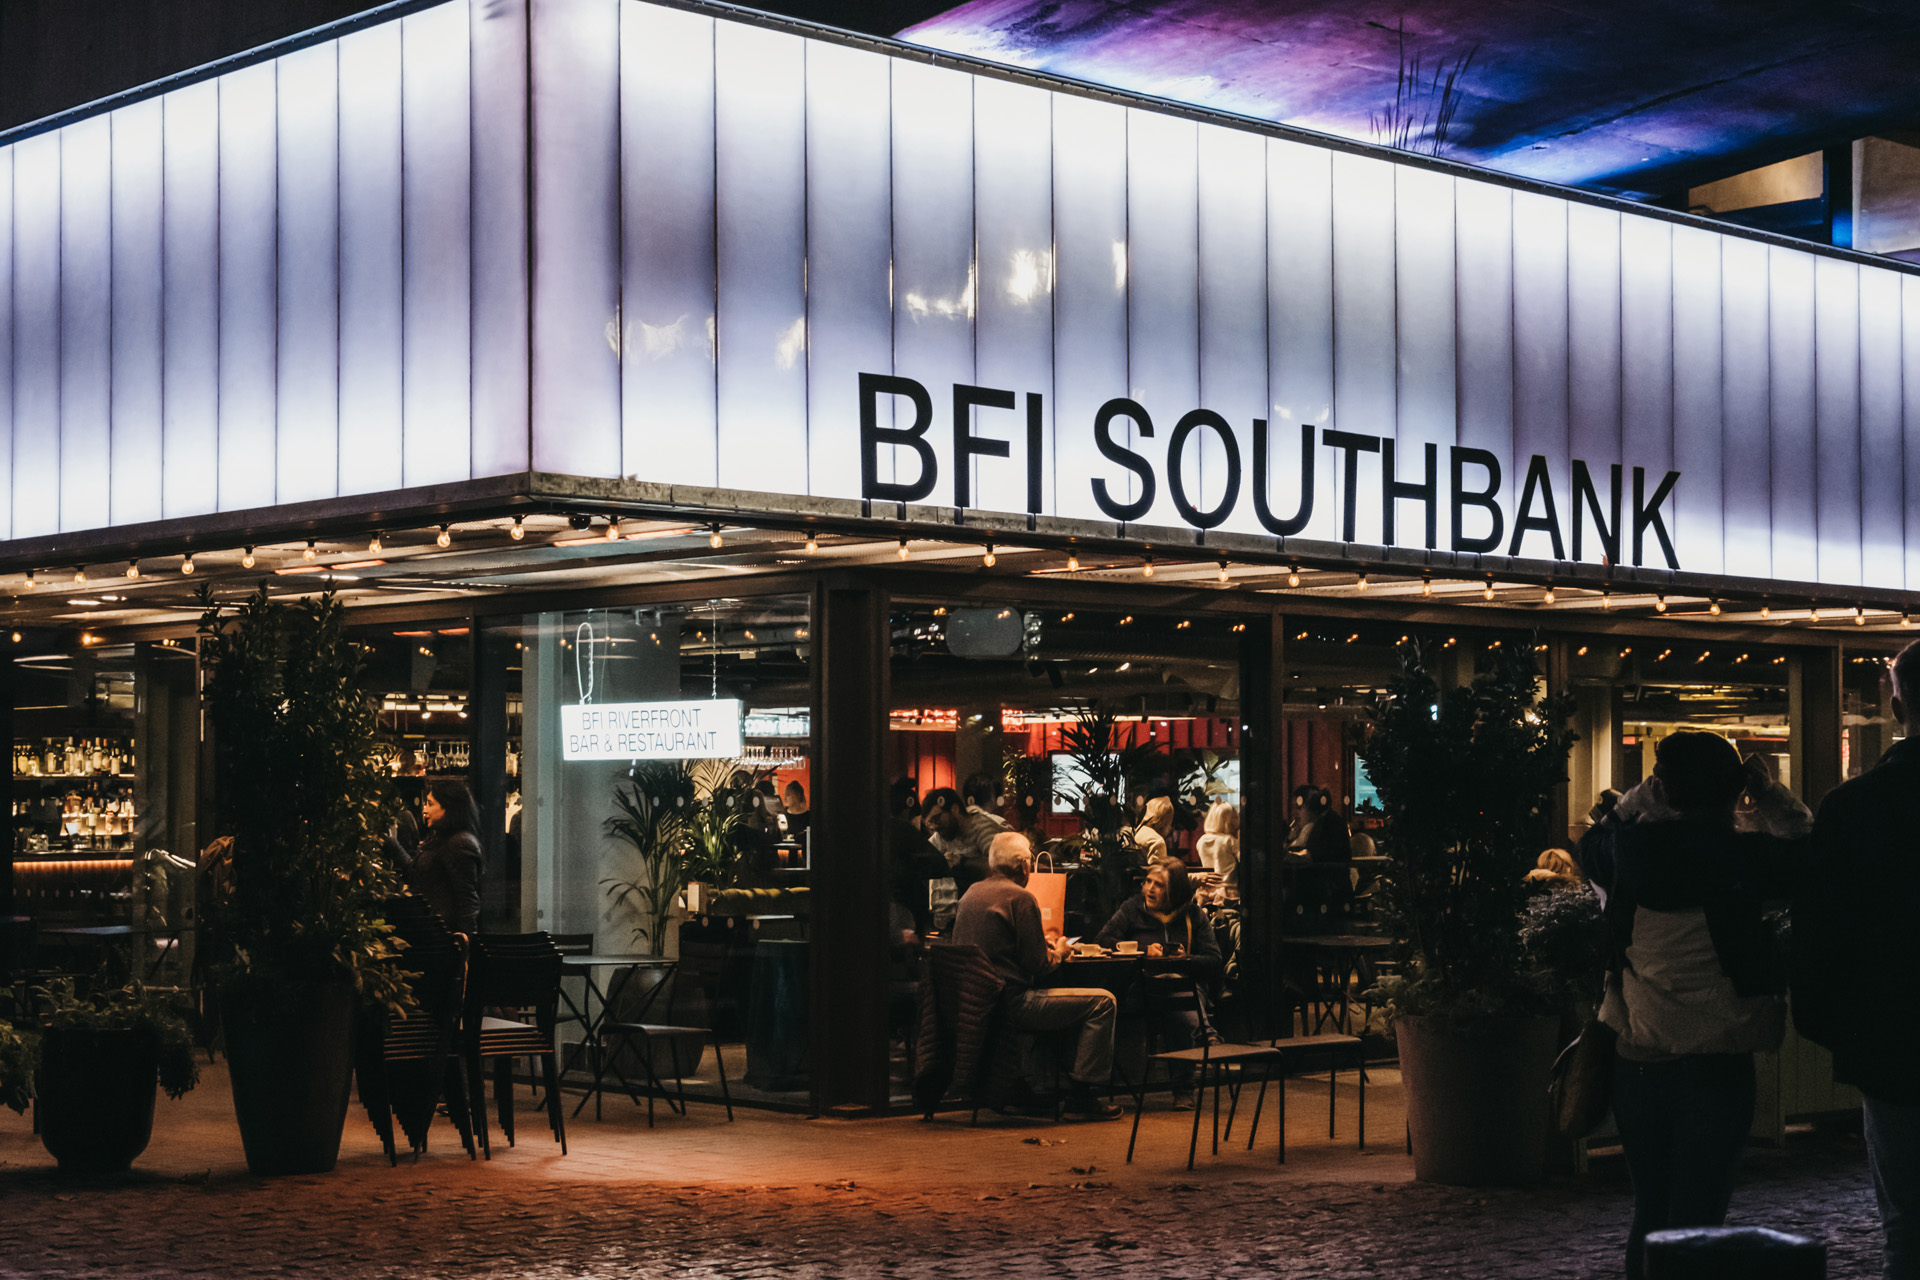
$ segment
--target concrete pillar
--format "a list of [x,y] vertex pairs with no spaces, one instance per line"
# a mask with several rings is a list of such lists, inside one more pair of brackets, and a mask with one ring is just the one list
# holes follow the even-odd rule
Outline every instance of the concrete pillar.
[[1788,671],[1791,788],[1802,801],[1816,810],[1824,796],[1842,780],[1840,740],[1842,721],[1840,668],[1841,656],[1837,649],[1803,649],[1789,656]]

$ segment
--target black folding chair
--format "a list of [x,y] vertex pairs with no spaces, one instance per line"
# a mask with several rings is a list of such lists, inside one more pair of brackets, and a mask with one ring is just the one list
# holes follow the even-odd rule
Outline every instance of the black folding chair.
[[396,932],[406,945],[399,958],[390,963],[403,972],[417,1011],[398,1019],[382,1008],[364,1014],[356,1054],[356,1075],[361,1100],[391,1162],[398,1164],[393,1122],[397,1118],[411,1150],[417,1155],[426,1150],[428,1131],[442,1097],[470,1158],[476,1153],[469,1117],[468,1086],[458,1055],[458,1032],[468,965],[466,936],[448,932],[435,916],[396,922]]
[[[646,1077],[646,1098],[649,1128],[655,1125],[655,1097],[666,1098],[672,1111],[683,1116],[686,1112],[685,1069],[680,1057],[680,1043],[683,1038],[706,1038],[712,1045],[728,1121],[733,1121],[730,1091],[719,1039],[715,1029],[673,1024],[672,1016],[679,983],[677,970],[669,970],[660,982],[644,993],[638,1007],[623,1018],[603,1017],[597,1028],[597,1068],[591,1091],[599,1120],[606,1073],[611,1070],[630,1099],[639,1105],[639,1092],[617,1062],[622,1051],[631,1049]],[[671,1095],[653,1065],[653,1043],[656,1038],[664,1040],[668,1047],[675,1087]],[[663,1022],[651,1022],[646,1019],[664,991],[668,992]],[[609,987],[609,1008],[619,988]],[[577,1116],[587,1100],[584,1095],[573,1113]]]
[[494,1089],[497,1117],[511,1147],[515,1143],[512,1060],[520,1056],[538,1060],[542,1067],[545,1107],[553,1133],[564,1154],[568,1153],[557,1071],[556,1012],[562,968],[561,954],[547,934],[540,932],[522,935],[479,935],[475,937],[463,1032],[464,1056],[474,1085],[472,1101],[473,1125],[483,1151],[491,1158],[490,1137],[480,1085],[485,1060],[494,1064]]

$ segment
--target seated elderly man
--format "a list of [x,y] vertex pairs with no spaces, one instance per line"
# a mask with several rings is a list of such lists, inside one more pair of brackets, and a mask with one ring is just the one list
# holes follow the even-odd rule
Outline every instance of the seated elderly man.
[[1001,1000],[1010,1028],[1030,1032],[1078,1029],[1078,1045],[1070,1074],[1071,1094],[1064,1109],[1075,1118],[1108,1120],[1120,1117],[1121,1108],[1102,1099],[1097,1092],[1111,1077],[1116,1015],[1115,998],[1106,990],[1040,986],[1070,957],[1073,948],[1063,939],[1047,941],[1037,900],[1025,887],[1031,870],[1033,852],[1025,835],[1005,831],[993,840],[988,852],[989,875],[968,889],[959,903],[952,933],[954,942],[979,946],[1007,984]]

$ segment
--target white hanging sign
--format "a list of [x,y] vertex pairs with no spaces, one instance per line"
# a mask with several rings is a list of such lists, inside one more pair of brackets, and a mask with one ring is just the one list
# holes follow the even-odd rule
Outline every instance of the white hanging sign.
[[561,712],[563,759],[611,761],[666,759],[733,758],[742,754],[742,704],[736,699],[715,700],[562,705]]

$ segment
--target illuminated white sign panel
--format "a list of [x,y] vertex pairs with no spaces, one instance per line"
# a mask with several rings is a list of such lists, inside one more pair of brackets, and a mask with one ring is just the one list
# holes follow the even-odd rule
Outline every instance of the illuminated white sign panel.
[[742,704],[736,699],[635,703],[562,705],[561,710],[562,755],[565,760],[619,761],[649,759],[736,758],[742,753]]
[[876,515],[953,519],[954,509],[1084,522],[1165,545],[1200,533],[1432,550],[1435,566],[1483,555],[1920,590],[1920,392],[1920,278],[1909,270],[1415,162],[926,60],[925,55],[631,0],[453,0],[0,146],[0,382],[0,531],[21,537],[494,475],[538,473],[653,482],[751,512],[755,495],[869,501]]

